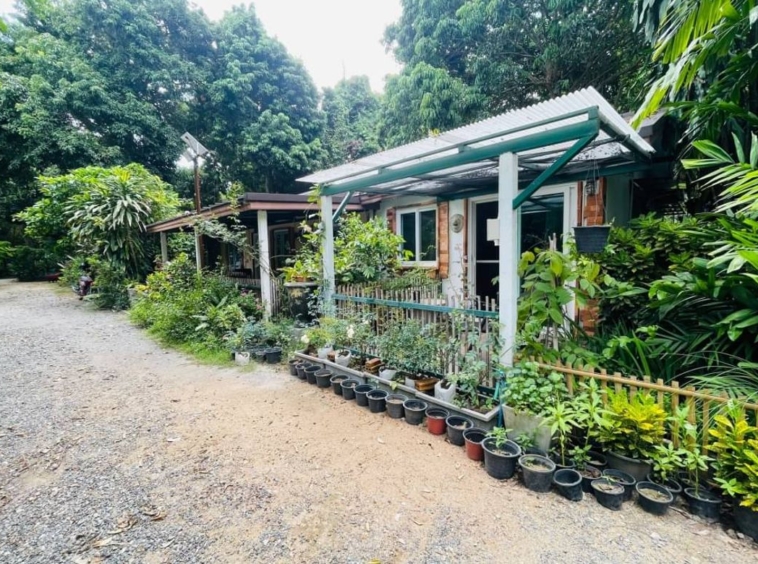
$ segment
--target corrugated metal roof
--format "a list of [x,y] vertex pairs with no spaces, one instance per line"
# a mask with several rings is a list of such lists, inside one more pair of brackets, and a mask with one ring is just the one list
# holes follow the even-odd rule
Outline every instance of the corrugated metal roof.
[[[547,131],[586,120],[586,115],[576,115],[581,111],[597,108],[599,118],[604,128],[590,147],[576,158],[597,160],[630,153],[628,146],[643,155],[650,155],[655,151],[596,90],[590,87],[563,96],[509,112],[408,144],[368,156],[346,164],[314,173],[297,180],[312,184],[332,184],[339,187],[339,182],[367,177],[376,173],[379,169],[393,167],[402,170],[403,166],[430,161],[457,152],[460,145],[464,144],[473,149]],[[540,160],[559,155],[572,144],[568,143],[522,152],[519,156],[525,160],[536,154],[540,154]],[[551,123],[528,127],[532,123],[542,122],[548,119],[556,119]],[[611,138],[608,133],[625,141],[626,147]],[[448,170],[452,174],[460,171]],[[484,161],[481,166],[489,166]]]

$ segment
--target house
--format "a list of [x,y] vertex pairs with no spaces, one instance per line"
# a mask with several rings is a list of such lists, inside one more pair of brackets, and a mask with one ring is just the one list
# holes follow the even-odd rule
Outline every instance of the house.
[[[303,221],[318,211],[318,206],[310,202],[307,196],[291,194],[257,193],[249,192],[242,195],[234,205],[228,202],[219,203],[202,209],[199,213],[188,213],[146,226],[147,233],[160,234],[162,260],[166,262],[169,258],[167,234],[174,232],[191,231],[198,220],[214,219],[228,223],[233,219],[244,227],[250,249],[257,249],[256,253],[243,251],[205,235],[200,238],[199,266],[221,266],[228,277],[243,286],[259,291],[266,312],[270,317],[275,311],[279,301],[276,280],[277,271],[286,264],[286,260],[293,255],[299,244],[299,227]],[[362,206],[356,201],[345,201],[342,209],[349,211],[362,211]],[[335,205],[333,212],[340,206]]]
[[[660,118],[649,119],[638,132],[593,87],[506,113],[300,178],[300,182],[319,188],[323,216],[331,219],[335,196],[345,202],[358,197],[363,208],[386,218],[389,226],[405,238],[405,248],[414,254],[409,265],[433,270],[442,280],[449,295],[472,295],[497,300],[504,363],[511,363],[514,348],[517,298],[519,294],[518,258],[525,249],[547,245],[552,234],[565,244],[575,226],[590,226],[613,222],[623,224],[644,207],[639,200],[660,192],[671,179],[671,158],[654,148],[662,134]],[[334,288],[333,221],[324,221],[324,291],[327,299]]]

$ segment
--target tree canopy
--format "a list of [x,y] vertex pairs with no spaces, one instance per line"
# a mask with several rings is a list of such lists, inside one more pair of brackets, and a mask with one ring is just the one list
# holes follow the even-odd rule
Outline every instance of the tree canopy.
[[632,21],[634,2],[630,0],[558,0],[550,2],[515,0],[402,0],[403,12],[400,20],[386,29],[385,44],[406,67],[401,75],[388,81],[384,112],[383,137],[390,145],[421,137],[429,131],[460,125],[468,121],[564,94],[583,87],[593,86],[621,110],[634,110],[650,52],[642,33],[635,30]]

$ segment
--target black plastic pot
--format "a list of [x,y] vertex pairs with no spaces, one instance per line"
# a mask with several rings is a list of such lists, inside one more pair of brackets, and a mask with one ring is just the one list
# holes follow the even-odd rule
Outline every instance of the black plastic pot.
[[596,499],[600,504],[609,509],[614,510],[621,510],[625,495],[625,487],[607,477],[603,477],[592,481],[591,485]]
[[428,406],[426,402],[416,399],[408,399],[403,404],[405,419],[406,423],[413,425],[419,425],[423,422],[425,413]]
[[256,361],[261,362],[266,362],[266,353],[267,347],[261,346],[255,346],[250,349],[251,357],[255,359]]
[[321,369],[315,373],[316,383],[318,388],[329,388],[331,385],[331,379],[334,375],[332,371],[327,369]]
[[355,387],[361,384],[358,380],[351,379],[347,379],[341,382],[342,391],[342,395],[344,399],[349,400],[354,400],[356,396],[355,393]]
[[519,457],[519,465],[521,468],[524,485],[530,490],[535,492],[542,493],[549,491],[552,482],[552,478],[556,468],[555,464],[549,458],[533,454],[529,454]]
[[620,470],[612,469],[604,469],[602,476],[610,479],[623,486],[625,490],[625,494],[624,501],[632,500],[634,490],[637,480],[631,475]]
[[302,380],[306,380],[306,378],[305,369],[311,366],[311,363],[305,362],[303,361],[296,365],[296,370],[298,378]]
[[277,364],[281,362],[282,348],[280,347],[273,347],[265,349],[265,358],[267,363],[272,364]]
[[647,512],[656,515],[663,515],[667,512],[668,508],[673,502],[674,498],[670,491],[665,486],[647,481],[643,481],[636,484],[636,490],[638,494],[638,504]]
[[495,448],[495,439],[490,437],[485,439],[482,443],[484,453],[485,469],[490,476],[496,479],[502,480],[511,478],[515,474],[517,462],[521,455],[521,450],[517,443],[507,440],[501,448]]
[[339,375],[333,375],[330,380],[335,395],[342,396],[342,388],[341,383],[349,378],[347,376],[338,374]]
[[386,399],[389,394],[386,391],[378,389],[374,389],[368,392],[367,397],[370,411],[373,413],[381,413],[386,411]]
[[305,369],[305,373],[306,379],[309,384],[315,385],[317,384],[316,373],[322,370],[322,367],[314,364]]
[[577,252],[582,254],[599,253],[603,251],[607,243],[610,231],[610,225],[602,225],[600,226],[580,226],[574,227],[574,234]]
[[390,418],[396,419],[400,419],[404,417],[404,411],[403,404],[408,398],[407,396],[400,394],[389,394],[385,400],[387,412]]
[[557,469],[575,469],[576,466],[574,460],[570,458],[565,458],[563,461],[561,456],[554,453],[549,457],[555,464]]
[[734,516],[735,522],[738,528],[742,533],[756,541],[758,541],[758,511],[754,511],[751,507],[742,506],[738,504],[734,509]]
[[619,470],[631,476],[637,481],[643,481],[652,470],[652,466],[650,462],[631,458],[615,452],[609,451],[605,454],[609,468]]
[[464,442],[463,433],[465,430],[473,427],[473,423],[470,419],[457,415],[449,415],[446,420],[448,441],[452,444],[458,446],[464,446]]
[[588,464],[602,471],[608,466],[607,460],[605,456],[599,452],[595,451],[588,451],[589,460]]
[[[586,493],[592,493],[591,482],[596,479],[602,477],[602,471],[595,467],[590,465],[586,465],[584,471],[578,471],[582,477],[582,490]],[[593,473],[594,471],[595,476],[587,476],[582,472],[586,472]]]
[[582,481],[582,477],[576,470],[570,469],[562,469],[556,471],[553,475],[553,482],[560,494],[570,501],[581,501],[583,498]]
[[707,520],[714,521],[719,519],[722,499],[712,492],[702,487],[698,489],[694,488],[685,488],[683,494],[687,500],[690,513]]
[[355,387],[355,397],[357,405],[364,407],[368,407],[369,404],[367,394],[371,391],[375,389],[375,386],[368,384],[362,384]]
[[292,359],[288,361],[288,363],[289,371],[292,376],[297,376],[297,366],[301,361],[298,359]]
[[665,481],[652,475],[653,474],[647,474],[646,481],[655,483],[664,487],[669,491],[670,491],[673,497],[674,502],[682,492],[683,488],[681,484],[677,481],[672,479],[666,480]]

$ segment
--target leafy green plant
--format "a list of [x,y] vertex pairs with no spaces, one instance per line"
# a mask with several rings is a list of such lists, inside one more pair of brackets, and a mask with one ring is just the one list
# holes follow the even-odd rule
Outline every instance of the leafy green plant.
[[549,408],[567,397],[568,391],[563,376],[555,372],[545,375],[540,373],[537,363],[524,361],[505,370],[506,378],[506,386],[501,401],[518,412],[540,415],[548,414]]
[[716,426],[709,431],[714,441],[708,448],[715,454],[715,480],[725,494],[738,500],[741,506],[749,507],[758,512],[758,427],[748,424],[743,407],[733,403],[725,414],[716,415],[714,419]]
[[603,420],[599,432],[599,439],[606,449],[615,452],[637,459],[644,460],[654,459],[657,447],[661,444],[665,436],[667,416],[665,410],[658,404],[653,396],[647,393],[637,392],[631,400],[625,391],[618,392],[608,391],[608,397],[609,401],[603,413]]
[[579,421],[576,416],[576,412],[570,402],[560,400],[546,408],[546,417],[545,424],[550,427],[552,436],[558,439],[558,455],[562,466],[567,465],[569,452],[569,444],[572,433],[579,427]]
[[503,427],[495,427],[487,433],[487,438],[493,439],[494,447],[499,450],[502,450],[508,440],[508,435],[512,431]]

